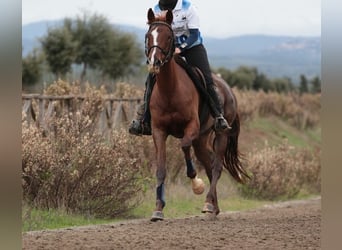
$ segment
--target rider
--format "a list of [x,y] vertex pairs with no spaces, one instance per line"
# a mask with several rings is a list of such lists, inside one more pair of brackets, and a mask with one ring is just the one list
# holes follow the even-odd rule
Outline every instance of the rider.
[[[210,68],[207,56],[206,50],[202,43],[202,38],[199,29],[199,20],[196,9],[189,0],[159,0],[158,4],[155,6],[154,11],[156,13],[167,10],[172,10],[173,16],[172,28],[176,37],[175,52],[185,58],[189,65],[198,67],[204,75],[207,85],[207,91],[209,95],[209,104],[212,115],[215,117],[215,131],[221,131],[230,127],[222,114],[222,109],[217,94],[214,89]],[[151,135],[151,119],[148,106],[153,86],[155,82],[155,77],[153,74],[149,74],[145,83],[146,87],[144,98],[144,103],[139,108],[137,115],[137,119],[133,120],[129,127],[129,133],[137,135]]]

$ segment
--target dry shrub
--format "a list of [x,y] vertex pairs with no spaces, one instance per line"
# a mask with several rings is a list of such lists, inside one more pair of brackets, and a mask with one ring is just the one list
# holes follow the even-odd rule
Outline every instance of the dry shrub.
[[320,192],[320,177],[321,169],[319,152],[314,153],[307,149],[299,149],[291,146],[285,141],[283,143],[273,147],[266,146],[264,149],[258,152],[253,152],[248,155],[248,160],[249,164],[247,170],[251,173],[252,179],[244,186],[240,186],[240,191],[244,196],[272,200],[280,198],[292,198],[298,194],[301,190],[305,189],[307,192],[314,193]]
[[118,82],[120,83],[116,83],[115,91],[113,95],[113,96],[117,98],[143,98],[144,94],[144,91],[140,88],[137,87],[137,86],[122,82]]
[[251,120],[258,114],[259,102],[260,100],[255,98],[256,96],[254,91],[246,91],[240,90],[236,88],[233,88],[233,91],[237,99],[239,115],[241,121],[246,121]]
[[101,91],[88,87],[84,93],[85,97],[80,110],[74,114],[63,113],[58,116],[54,115],[49,122],[50,127],[54,128],[51,133],[44,133],[34,125],[29,125],[23,118],[22,131],[22,149],[23,193],[24,199],[36,207],[45,208],[62,208],[70,211],[102,217],[112,217],[124,214],[140,202],[137,197],[143,191],[150,176],[148,168],[150,164],[146,145],[148,138],[143,138],[136,140],[125,131],[121,130],[112,131],[111,139],[107,140],[97,132],[97,118],[102,106]]
[[[155,168],[150,169],[154,158],[154,149],[151,137],[138,137],[128,135],[126,130],[115,130],[107,140],[97,132],[99,115],[103,109],[103,100],[106,93],[103,87],[99,89],[86,85],[83,91],[78,83],[69,84],[60,80],[49,86],[45,93],[49,95],[81,95],[85,97],[84,101],[80,102],[76,112],[70,113],[60,108],[60,113],[56,107],[56,113],[49,122],[50,133],[44,133],[34,125],[30,126],[23,118],[22,133],[22,150],[23,188],[25,200],[38,207],[45,208],[64,208],[69,211],[86,213],[102,217],[112,217],[124,214],[139,202],[138,197],[146,187],[151,188],[155,181],[149,181],[155,173]],[[254,152],[249,155],[249,170],[254,177],[246,186],[241,188],[243,194],[263,198],[272,199],[282,196],[293,197],[302,187],[314,193],[320,190],[320,173],[319,154],[313,154],[307,150],[297,151],[286,144],[271,148],[267,147],[259,152]],[[244,91],[233,89],[238,99],[240,114],[243,120],[253,119],[254,115],[276,115],[290,120],[297,126],[306,127],[315,126],[319,121],[320,95],[282,95],[275,93],[266,94],[262,92]],[[167,143],[167,161],[168,181],[174,182],[179,179],[186,178],[186,169],[183,153],[180,148],[178,139],[170,138]],[[119,83],[113,96],[124,98],[143,96],[143,92],[134,86],[123,83]]]
[[255,115],[265,116],[272,115],[280,117],[288,121],[292,125],[300,129],[312,128],[318,126],[320,121],[320,94],[305,94],[301,95],[294,93],[278,93],[274,92],[266,93],[262,91],[253,91],[239,90],[234,88],[234,92],[237,97],[237,99],[242,121],[253,119]]
[[60,96],[65,95],[75,94],[76,95],[81,93],[81,88],[79,82],[74,82],[71,84],[68,82],[67,82],[60,79],[54,82],[50,85],[43,91],[44,95]]
[[[56,136],[43,137],[41,133],[36,127],[23,125],[22,146],[23,186],[25,199],[32,202],[35,206],[43,208],[64,208],[69,211],[85,213],[103,217],[112,217],[123,214],[137,204],[131,202],[143,189],[145,184],[146,168],[143,164],[144,154],[133,146],[132,139],[123,131],[114,131],[111,141],[104,141],[102,136],[86,132],[79,134],[73,129],[80,126],[87,126],[91,124],[90,120],[75,124],[66,116],[57,122],[57,132]],[[144,148],[143,142],[135,143],[136,148]]]

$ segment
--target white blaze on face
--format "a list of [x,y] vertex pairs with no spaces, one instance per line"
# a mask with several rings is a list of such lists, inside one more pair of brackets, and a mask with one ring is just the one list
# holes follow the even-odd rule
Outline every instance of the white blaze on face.
[[[158,45],[157,41],[158,35],[157,29],[154,29],[151,33],[151,34],[153,38],[153,46],[159,46]],[[156,51],[156,49],[158,48],[154,47],[152,53],[151,58],[151,62],[150,62],[153,66],[154,62],[154,58]]]

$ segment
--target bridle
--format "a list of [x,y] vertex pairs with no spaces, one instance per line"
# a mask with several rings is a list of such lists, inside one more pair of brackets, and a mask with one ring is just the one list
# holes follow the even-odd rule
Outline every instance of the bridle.
[[[148,58],[150,51],[154,48],[156,48],[160,50],[165,57],[166,58],[162,61],[160,66],[161,66],[168,62],[172,57],[175,50],[175,40],[173,31],[171,25],[168,24],[168,23],[161,21],[156,21],[152,23],[151,23],[148,31],[145,36],[145,54],[147,58]],[[171,36],[170,42],[167,50],[162,48],[159,46],[154,44],[150,47],[147,47],[147,41],[148,35],[155,26],[161,26],[159,25],[163,25],[167,27],[172,35]]]

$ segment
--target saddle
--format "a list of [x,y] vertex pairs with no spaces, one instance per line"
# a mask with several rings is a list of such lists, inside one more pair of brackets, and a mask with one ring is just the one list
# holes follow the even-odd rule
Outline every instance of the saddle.
[[203,74],[199,68],[189,65],[180,55],[176,54],[174,57],[175,62],[185,70],[191,79],[199,93],[200,97],[201,100],[204,105],[200,105],[199,111],[200,123],[202,124],[205,120],[206,117],[209,113],[209,102],[209,96],[207,90],[207,85]]
[[204,98],[207,94],[206,89],[206,82],[203,74],[199,68],[189,65],[184,58],[177,54],[174,55],[175,62],[185,70],[193,82],[200,93]]

